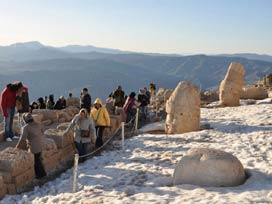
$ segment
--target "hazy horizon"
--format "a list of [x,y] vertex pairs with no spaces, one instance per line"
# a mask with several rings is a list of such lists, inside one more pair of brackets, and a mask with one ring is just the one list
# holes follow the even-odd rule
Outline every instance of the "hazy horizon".
[[32,0],[25,1],[17,0],[4,1],[0,0],[0,18],[6,20],[0,22],[1,35],[0,36],[0,45],[8,45],[18,42],[39,41],[46,45],[57,47],[68,45],[92,45],[97,47],[118,49],[128,51],[153,53],[200,54],[219,54],[252,53],[272,55],[272,30],[271,26],[272,16],[270,9],[272,5],[272,0],[250,0],[234,0],[224,1],[202,0],[187,1],[183,0],[173,0],[169,1],[161,0],[140,1],[104,0],[77,1],[73,0],[48,1]]

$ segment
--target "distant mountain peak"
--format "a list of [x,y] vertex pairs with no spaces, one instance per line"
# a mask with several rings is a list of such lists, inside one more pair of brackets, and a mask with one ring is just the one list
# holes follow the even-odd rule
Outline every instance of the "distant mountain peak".
[[13,44],[10,45],[10,47],[15,48],[19,48],[34,49],[34,50],[39,49],[45,47],[45,46],[38,41],[30,41],[28,42],[20,42]]

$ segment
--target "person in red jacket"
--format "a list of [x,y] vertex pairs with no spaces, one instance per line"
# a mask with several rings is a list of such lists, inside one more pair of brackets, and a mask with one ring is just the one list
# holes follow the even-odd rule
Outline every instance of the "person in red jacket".
[[14,135],[12,130],[13,120],[15,112],[16,98],[16,94],[19,89],[23,88],[22,82],[16,82],[8,84],[7,84],[1,94],[1,102],[0,102],[2,113],[4,118],[5,136],[6,141],[7,141],[11,142]]

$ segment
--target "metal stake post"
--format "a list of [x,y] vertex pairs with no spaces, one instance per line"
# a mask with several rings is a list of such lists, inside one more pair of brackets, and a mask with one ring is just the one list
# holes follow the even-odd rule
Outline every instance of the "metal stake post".
[[137,131],[138,130],[138,126],[139,112],[139,108],[137,108],[136,118],[135,125],[135,130]]
[[124,147],[124,135],[125,129],[124,131],[125,122],[123,122],[121,123],[122,127],[122,150]]
[[74,163],[73,179],[73,192],[75,193],[77,190],[77,181],[78,167],[79,154],[75,154]]

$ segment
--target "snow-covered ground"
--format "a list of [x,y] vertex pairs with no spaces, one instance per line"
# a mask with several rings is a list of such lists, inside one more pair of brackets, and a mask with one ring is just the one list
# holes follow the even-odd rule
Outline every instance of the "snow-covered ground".
[[[213,129],[176,135],[160,135],[146,134],[137,136],[125,141],[125,150],[106,152],[79,165],[79,174],[78,178],[79,188],[77,193],[72,193],[72,168],[55,180],[47,183],[41,187],[36,187],[33,191],[18,195],[8,195],[0,202],[4,204],[25,203],[120,203],[177,203],[256,203],[272,203],[272,104],[265,104],[213,109],[201,109],[201,123],[209,123]],[[224,150],[233,154],[240,160],[251,176],[243,185],[236,187],[219,188],[209,187],[201,187],[187,184],[176,186],[171,186],[171,177],[178,162],[188,149],[194,147],[209,147]]]

